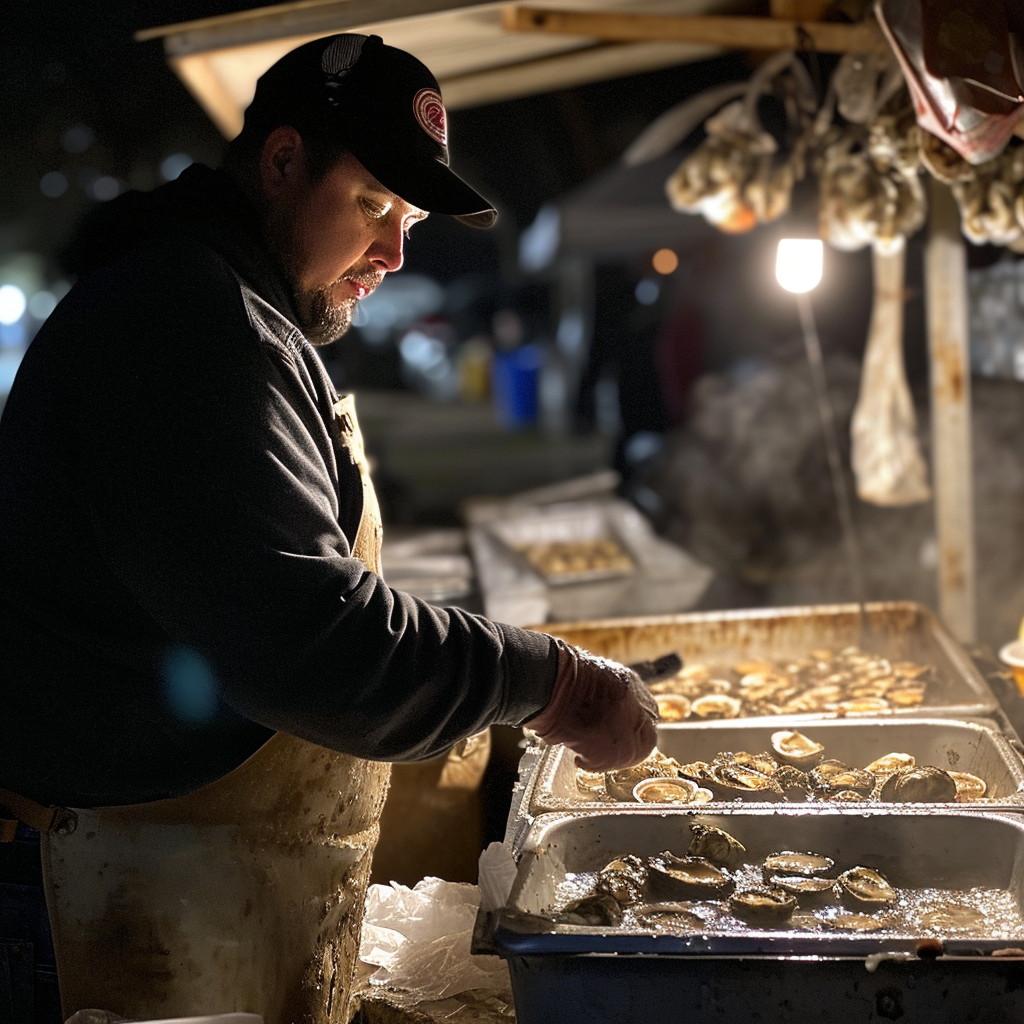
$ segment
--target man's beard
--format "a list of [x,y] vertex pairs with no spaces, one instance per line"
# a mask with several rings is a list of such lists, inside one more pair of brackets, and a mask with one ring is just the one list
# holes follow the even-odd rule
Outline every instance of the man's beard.
[[355,300],[348,300],[337,306],[331,299],[331,287],[304,292],[296,292],[296,302],[301,327],[308,341],[315,346],[325,346],[337,341],[347,332],[352,323],[356,304]]

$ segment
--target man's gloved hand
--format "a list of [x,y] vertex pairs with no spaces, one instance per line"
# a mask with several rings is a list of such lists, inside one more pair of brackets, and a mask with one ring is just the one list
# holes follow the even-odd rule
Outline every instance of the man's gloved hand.
[[563,743],[577,753],[577,766],[590,771],[605,771],[633,765],[644,759],[656,745],[655,721],[658,717],[656,701],[638,675],[622,664],[599,657],[558,640],[559,657],[557,677],[550,702],[542,712],[523,724],[550,743]]

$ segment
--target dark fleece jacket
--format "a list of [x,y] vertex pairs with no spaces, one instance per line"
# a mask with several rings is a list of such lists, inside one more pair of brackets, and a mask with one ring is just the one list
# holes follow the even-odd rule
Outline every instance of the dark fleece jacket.
[[547,704],[558,660],[552,639],[453,609],[442,610],[394,590],[350,553],[362,506],[358,475],[333,433],[331,406],[336,396],[316,354],[297,328],[289,291],[264,242],[256,213],[230,178],[223,173],[196,166],[151,194],[130,193],[99,210],[71,253],[81,277],[29,347],[0,421],[0,785],[46,802],[86,806],[144,801],[185,793],[232,770],[278,729],[348,753],[386,761],[428,757],[489,724],[522,722]]

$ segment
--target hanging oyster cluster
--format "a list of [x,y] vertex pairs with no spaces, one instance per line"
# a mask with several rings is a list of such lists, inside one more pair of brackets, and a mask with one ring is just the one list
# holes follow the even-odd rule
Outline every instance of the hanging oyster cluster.
[[[891,80],[879,63],[856,53],[843,58],[833,78],[828,97],[816,121],[814,169],[819,181],[819,220],[823,238],[839,250],[852,251],[871,245],[890,252],[923,225],[928,209],[920,177],[919,131],[905,93],[892,88]],[[833,103],[845,120],[832,124]],[[876,86],[869,94],[863,79],[874,80]],[[852,103],[843,91],[853,90]]]
[[[683,161],[665,185],[671,206],[681,212],[701,214],[711,223],[725,232],[740,233],[776,219],[788,210],[793,186],[806,175],[806,154],[817,99],[807,71],[793,52],[784,51],[767,60],[751,79],[744,97],[727,104],[704,123],[708,139]],[[758,99],[772,90],[782,95],[794,140],[790,149],[783,151],[772,134],[765,130],[758,114]]]
[[922,133],[925,137],[921,149],[922,163],[935,178],[950,185],[960,211],[963,234],[974,244],[993,244],[1007,247],[1016,252],[1024,252],[1024,144],[1008,145],[997,157],[979,165],[972,165],[938,138]]

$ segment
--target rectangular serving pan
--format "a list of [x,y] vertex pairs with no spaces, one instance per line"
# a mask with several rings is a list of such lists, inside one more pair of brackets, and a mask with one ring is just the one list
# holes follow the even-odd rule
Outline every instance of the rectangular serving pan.
[[[480,928],[475,950],[495,952],[508,959],[519,1024],[685,1021],[690,1024],[756,1019],[767,1022],[900,1020],[904,1023],[1021,1020],[1024,998],[1024,816],[985,810],[968,815],[937,811],[812,811],[787,806],[782,808],[732,810],[715,814],[640,810],[606,814],[548,815],[532,826],[507,905]],[[667,849],[684,853],[693,819],[725,829],[746,845],[751,862],[779,849],[812,850],[834,858],[837,868],[863,864],[881,870],[896,887],[966,889],[976,886],[1002,890],[1013,910],[1007,928],[989,938],[938,938],[911,930],[885,937],[740,926],[726,934],[658,934],[553,923],[546,915],[567,872],[597,871],[611,859],[630,852],[644,857]]]
[[[544,630],[592,652],[628,664],[652,659],[672,651],[679,653],[686,663],[733,664],[742,660],[799,658],[818,648],[840,649],[851,644],[893,660],[908,660],[935,666],[937,677],[920,706],[889,711],[894,717],[936,717],[978,718],[995,715],[999,703],[969,656],[927,608],[915,602],[879,602],[866,604],[863,622],[856,604],[742,610],[622,619],[545,624]],[[819,719],[823,714],[788,716],[803,719]]]
[[[882,755],[895,751],[914,755],[918,765],[931,765],[977,775],[988,783],[986,798],[969,804],[946,804],[940,806],[961,808],[1011,804],[1024,809],[1024,759],[992,722],[945,719],[913,719],[885,717],[795,723],[787,719],[722,720],[693,725],[661,725],[658,729],[658,750],[680,762],[709,761],[724,751],[759,753],[771,750],[771,736],[776,730],[798,728],[805,736],[824,745],[824,756],[855,767],[864,767]],[[576,781],[575,754],[562,745],[539,748],[523,810],[528,816],[561,811],[619,810],[630,805],[607,799],[597,800],[580,790]],[[748,807],[759,802],[744,797],[741,805]]]

